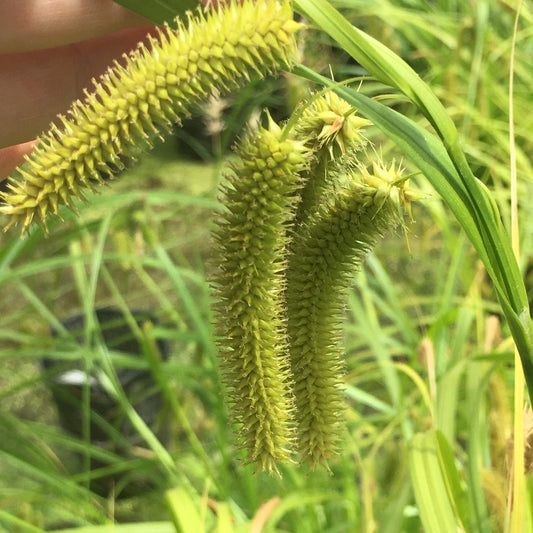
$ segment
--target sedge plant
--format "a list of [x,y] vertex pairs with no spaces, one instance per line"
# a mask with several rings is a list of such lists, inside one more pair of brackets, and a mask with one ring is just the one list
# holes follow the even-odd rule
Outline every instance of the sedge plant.
[[[125,160],[137,155],[166,124],[179,118],[181,110],[199,103],[216,80],[220,91],[235,87],[241,71],[265,74],[289,67],[297,59],[292,35],[296,29],[289,4],[258,3],[259,16],[248,1],[206,17],[212,26],[227,32],[209,32],[213,39],[226,38],[230,41],[242,13],[254,14],[251,20],[255,31],[246,33],[237,59],[239,72],[224,78],[217,69],[221,58],[203,57],[200,43],[186,40],[201,32],[202,22],[190,21],[196,31],[188,33],[183,26],[178,32],[177,42],[193,44],[186,55],[192,66],[187,75],[189,93],[183,96],[180,84],[158,85],[159,75],[168,83],[169,73],[144,50],[132,57],[126,69],[115,68],[82,104],[74,104],[71,114],[64,119],[64,128],[55,128],[43,136],[35,155],[16,174],[11,182],[11,191],[4,195],[3,213],[11,217],[7,224],[20,225],[26,233],[33,220],[43,225],[49,213],[59,214],[59,205],[73,206],[74,197],[101,180],[101,174],[118,174]],[[446,110],[428,87],[409,66],[390,50],[350,24],[326,0],[296,0],[295,9],[332,38],[375,78],[404,94],[429,121],[435,132],[431,133],[399,113],[347,86],[338,84],[301,65],[291,69],[294,73],[316,84],[330,86],[347,110],[356,108],[361,115],[384,132],[423,173],[449,206],[477,251],[491,278],[510,331],[516,343],[529,392],[533,391],[533,371],[528,304],[524,285],[496,206],[486,188],[475,179],[462,150],[457,131]],[[281,372],[282,408],[303,427],[310,419],[307,413],[299,420],[305,401],[309,386],[298,386],[299,357],[291,346],[291,330],[300,331],[300,325],[291,325],[291,318],[300,306],[296,289],[291,292],[291,269],[299,268],[297,251],[310,254],[313,230],[327,225],[326,221],[344,221],[350,198],[364,186],[369,167],[363,166],[359,176],[328,192],[327,184],[306,192],[303,180],[311,178],[316,161],[322,178],[335,175],[329,161],[319,161],[320,134],[311,142],[304,141],[312,156],[296,173],[307,205],[299,215],[294,209],[300,198],[283,196],[295,218],[284,218],[277,236],[281,241],[270,249],[277,253],[270,266],[275,288],[272,295],[275,302],[286,300],[286,309],[274,314],[275,332],[280,338],[278,358],[284,359],[280,367],[292,370]],[[452,500],[459,484],[448,447],[440,433],[427,438],[418,437],[413,441],[412,470],[420,473],[422,461],[431,459],[431,472],[442,475],[440,494]],[[314,463],[324,462],[334,447],[329,443],[322,449],[310,439],[300,441],[300,450]],[[465,525],[464,511],[454,504],[438,508],[447,515],[445,522],[431,522],[430,531],[438,531],[442,524]],[[345,284],[345,273],[338,272],[330,279],[330,262],[322,269],[329,283]],[[274,465],[271,447],[265,462],[251,450],[249,457],[268,469]],[[404,181],[387,179],[387,191],[401,191]],[[333,364],[335,404],[338,408],[338,365]],[[267,419],[255,417],[255,435],[260,435],[268,424],[260,425]],[[267,20],[266,13],[282,13],[284,22]],[[337,351],[334,323],[325,326]],[[424,485],[415,477],[415,493],[424,495]],[[209,50],[226,52],[228,48],[217,41]],[[139,95],[135,76],[142,77],[144,94]],[[165,33],[157,48],[175,39]],[[287,130],[287,139],[299,143],[302,139]],[[335,432],[341,419],[337,414],[330,423]],[[431,501],[425,498],[426,516],[431,516]],[[334,245],[337,250],[346,244],[342,235]],[[227,26],[217,26],[218,21],[228,16]],[[173,69],[170,73],[170,82],[181,72]],[[123,103],[117,104],[123,94],[131,95]],[[197,70],[201,71],[199,86],[195,85]],[[378,175],[392,169],[381,165]],[[291,437],[282,437],[283,446],[291,442]],[[246,276],[236,281],[246,287]],[[242,336],[242,325],[232,331]],[[370,179],[371,188],[383,189]],[[259,405],[250,397],[246,397],[248,404]],[[339,123],[334,120],[330,125],[332,132]],[[339,265],[354,251],[349,249]],[[245,399],[240,391],[233,399]],[[294,430],[295,439],[300,439],[299,430]],[[376,207],[372,191],[370,205]],[[286,269],[285,282],[279,275]],[[330,254],[320,250],[317,257]],[[128,83],[136,88],[128,93]],[[244,162],[239,168],[246,174]],[[253,451],[253,443],[244,446]],[[340,309],[337,299],[333,308]],[[287,459],[284,451],[279,458]]]

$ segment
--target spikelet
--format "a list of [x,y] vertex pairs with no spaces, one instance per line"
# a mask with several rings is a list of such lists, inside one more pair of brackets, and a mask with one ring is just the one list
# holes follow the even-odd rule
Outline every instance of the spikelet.
[[313,469],[320,463],[327,468],[327,461],[336,453],[340,425],[343,415],[341,388],[342,368],[339,345],[345,293],[355,268],[359,267],[365,255],[375,244],[380,235],[390,226],[399,222],[402,208],[408,208],[412,195],[393,163],[388,169],[381,164],[374,164],[372,174],[362,167],[357,175],[353,170],[346,187],[332,194],[329,203],[322,204],[301,226],[292,243],[287,272],[287,327],[296,406],[297,432],[302,460],[310,462]]
[[290,416],[292,405],[283,297],[284,285],[283,271],[286,265],[287,225],[292,216],[296,193],[301,184],[299,174],[304,168],[308,154],[303,142],[282,138],[283,130],[269,118],[269,126],[252,133],[240,145],[238,152],[240,159],[233,167],[233,175],[225,188],[222,200],[228,210],[220,217],[215,235],[218,246],[219,269],[214,282],[217,291],[216,330],[222,348],[223,366],[234,418],[240,427],[240,442],[246,453],[246,463],[257,463],[257,470],[277,471],[276,465],[289,459],[292,431]]
[[370,121],[357,115],[355,108],[332,91],[313,97],[310,104],[305,107],[297,122],[295,137],[304,140],[309,148],[314,154],[314,160],[303,177],[306,183],[296,215],[296,225],[300,224],[319,204],[325,190],[335,185],[331,179],[330,165],[335,166],[347,153],[353,159],[357,151],[364,147],[366,141],[362,134],[364,127],[370,125]]
[[59,205],[66,205],[73,209],[73,198],[82,196],[82,190],[102,181],[101,173],[113,175],[123,169],[123,156],[134,157],[140,149],[151,146],[151,139],[188,114],[192,107],[206,100],[214,90],[223,94],[245,83],[252,76],[275,72],[282,65],[288,66],[296,51],[293,35],[300,25],[293,20],[292,10],[288,1],[281,3],[271,0],[243,0],[204,15],[200,11],[194,19],[191,15],[188,26],[180,22],[176,33],[168,28],[160,32],[159,40],[152,39],[150,49],[142,45],[128,57],[125,68],[116,63],[96,84],[91,93],[86,92],[86,100],[74,102],[66,117],[61,116],[62,127],[54,126],[40,138],[36,149],[29,159],[10,179],[10,192],[2,194],[4,205],[0,207],[1,212],[11,217],[7,227],[21,223],[23,234],[33,220],[45,227],[45,219],[51,213],[58,215]]

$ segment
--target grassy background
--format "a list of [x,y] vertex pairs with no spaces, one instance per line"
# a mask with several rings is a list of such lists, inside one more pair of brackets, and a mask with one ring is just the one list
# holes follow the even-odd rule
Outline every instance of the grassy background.
[[[333,475],[294,466],[283,467],[281,480],[241,465],[222,397],[210,324],[210,293],[207,281],[212,264],[209,231],[223,159],[246,119],[267,104],[282,119],[306,88],[292,77],[259,84],[236,96],[224,112],[213,103],[181,133],[162,146],[80,208],[80,218],[65,212],[65,223],[54,223],[47,239],[37,229],[23,242],[13,230],[0,237],[0,531],[35,531],[116,523],[160,521],[139,531],[170,531],[171,517],[186,531],[211,530],[317,532],[421,532],[420,505],[414,498],[410,457],[414,435],[437,427],[450,445],[460,474],[460,497],[467,531],[503,531],[508,484],[508,455],[512,410],[512,344],[486,273],[459,226],[422,176],[415,180],[427,197],[416,206],[407,238],[400,232],[388,234],[356,279],[346,311],[346,424],[343,451],[331,465]],[[396,51],[433,87],[460,131],[463,147],[475,174],[491,188],[507,226],[509,219],[508,72],[514,12],[511,3],[397,0],[357,1],[335,2],[351,21]],[[150,429],[130,413],[137,438],[133,446],[125,443],[121,433],[101,422],[113,445],[105,449],[91,443],[87,424],[93,415],[85,394],[79,412],[81,438],[61,430],[56,408],[39,364],[44,354],[66,361],[83,361],[84,368],[101,367],[108,377],[109,389],[127,413],[129,402],[114,379],[117,368],[144,368],[154,375],[165,401],[158,422]],[[523,273],[532,278],[533,222],[530,213],[532,187],[531,138],[533,14],[526,4],[523,8],[517,43],[515,102]],[[159,321],[150,329],[135,331],[145,347],[142,359],[108,350],[101,344],[96,323],[86,329],[81,347],[66,335],[55,339],[49,332],[68,316],[106,306],[154,311]],[[336,79],[364,74],[361,68],[333,46],[323,34],[309,31],[303,44],[306,64],[327,74],[331,68]],[[401,98],[389,91],[384,99],[396,109],[425,125],[425,121]],[[370,128],[368,135],[386,158],[400,158],[392,143]],[[170,359],[161,362],[155,340],[167,339],[172,347]],[[361,88],[367,95],[383,94],[380,84],[370,81]],[[206,139],[201,131],[220,120],[225,127]],[[96,479],[106,487],[100,495],[93,490]],[[199,158],[185,158],[192,150]]]

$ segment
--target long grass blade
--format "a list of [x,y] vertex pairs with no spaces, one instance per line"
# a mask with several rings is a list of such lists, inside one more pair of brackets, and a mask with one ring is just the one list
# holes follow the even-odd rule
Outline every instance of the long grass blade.
[[[513,432],[514,436],[513,447],[513,455],[512,492],[508,506],[512,501],[511,518],[511,532],[518,533],[523,530],[523,526],[525,515],[525,477],[523,473],[525,468],[524,459],[524,418],[523,414],[524,402],[524,376],[522,370],[518,364],[518,354],[515,348],[514,411],[514,417]],[[509,88],[509,128],[511,216],[512,247],[517,261],[520,261],[520,240],[518,210],[517,179],[517,170],[514,123],[514,63],[516,47],[516,40],[522,0],[518,0],[513,33],[510,65]]]

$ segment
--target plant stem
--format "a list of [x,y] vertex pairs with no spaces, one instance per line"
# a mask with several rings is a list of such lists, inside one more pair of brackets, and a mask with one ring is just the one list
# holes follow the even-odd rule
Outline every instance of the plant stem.
[[[525,507],[525,501],[524,416],[524,390],[525,378],[518,350],[515,345],[514,351],[515,355],[514,394],[514,416],[513,431],[514,437],[513,454],[512,487],[508,503],[508,513],[510,513],[512,533],[520,533],[524,530]],[[520,260],[518,206],[517,201],[517,176],[514,125],[513,93],[514,83],[514,62],[517,30],[522,0],[518,0],[514,24],[510,62],[509,85],[509,132],[510,154],[510,183],[511,205],[511,227],[512,249],[518,264]]]

